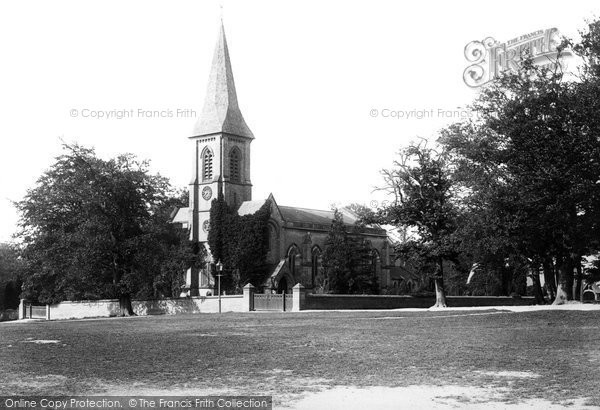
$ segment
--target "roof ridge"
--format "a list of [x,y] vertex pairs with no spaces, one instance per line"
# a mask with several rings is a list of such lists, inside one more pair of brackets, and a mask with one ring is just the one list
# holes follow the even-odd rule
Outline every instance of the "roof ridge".
[[333,210],[325,210],[314,208],[299,207],[295,206],[283,205],[278,205],[281,207],[291,208],[307,210],[319,211],[326,212],[333,212]]

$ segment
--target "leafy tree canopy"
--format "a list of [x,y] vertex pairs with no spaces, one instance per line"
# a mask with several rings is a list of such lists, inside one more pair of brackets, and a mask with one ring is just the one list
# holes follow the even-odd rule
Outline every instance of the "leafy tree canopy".
[[334,218],[326,240],[323,255],[323,264],[327,278],[328,286],[327,290],[334,293],[351,294],[372,294],[377,293],[378,289],[377,277],[374,268],[372,251],[370,246],[359,234],[360,225],[350,230],[344,223],[342,214],[338,209],[334,209]]
[[569,47],[585,61],[580,76],[574,81],[564,75],[561,68],[536,67],[530,59],[526,59],[520,72],[505,75],[482,90],[473,107],[480,118],[451,126],[443,131],[441,141],[454,158],[456,182],[463,188],[462,204],[465,217],[461,235],[466,248],[478,261],[493,260],[495,254],[504,254],[502,264],[510,260],[519,261],[516,265],[529,264],[533,272],[543,264],[546,269],[555,262],[559,273],[558,304],[571,297],[574,266],[581,270],[581,256],[597,251],[600,237],[600,107],[600,71],[598,67],[598,52],[600,48],[600,26],[597,20],[583,33],[581,42],[565,41],[562,47]]
[[147,161],[139,161],[130,153],[107,161],[97,157],[94,150],[76,145],[64,145],[64,151],[17,205],[21,217],[19,237],[23,244],[23,258],[28,263],[24,281],[24,296],[43,303],[82,299],[121,298],[124,315],[131,312],[130,297],[177,296],[183,270],[193,264],[200,262],[204,255],[193,253],[185,232],[170,222],[170,211],[180,202],[166,178],[149,173]]
[[436,306],[446,306],[443,278],[444,260],[450,260],[456,257],[455,233],[458,213],[453,196],[450,161],[446,152],[429,147],[424,143],[412,144],[401,151],[398,159],[394,164],[394,168],[383,171],[385,183],[384,189],[388,190],[393,196],[395,201],[379,210],[378,214],[380,222],[390,224],[402,229],[409,226],[417,231],[414,238],[398,245],[396,251],[398,255],[413,259],[417,256],[423,260],[422,266],[433,265],[436,269],[429,275],[435,279],[436,295]]
[[22,279],[25,264],[19,255],[18,249],[14,244],[0,243],[0,310],[5,309],[17,309],[19,302],[19,296],[21,292]]

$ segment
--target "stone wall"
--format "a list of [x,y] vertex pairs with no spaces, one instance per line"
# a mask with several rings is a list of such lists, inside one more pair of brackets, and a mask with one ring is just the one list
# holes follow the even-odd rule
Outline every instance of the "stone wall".
[[[213,296],[211,297],[197,297],[173,299],[132,301],[132,305],[134,313],[141,316],[148,315],[174,314],[197,313],[214,313],[219,311],[218,297]],[[100,300],[96,301],[71,301],[50,305],[50,320],[63,319],[85,318],[100,317],[113,317],[120,314],[119,300]],[[222,296],[221,301],[221,312],[245,312],[249,311],[248,305],[244,308],[245,298],[241,295],[234,296]]]
[[[217,313],[219,310],[219,301],[217,296],[210,296],[206,297],[197,297],[174,299],[151,300],[145,301],[132,301],[134,312],[138,315],[175,314],[190,313]],[[241,295],[228,296],[221,296],[221,312],[249,312],[249,304],[245,298]]]
[[[219,312],[219,296],[204,297],[200,296],[188,298],[176,298],[157,300],[132,300],[132,305],[134,313],[141,316],[148,315],[199,313],[214,313]],[[46,318],[51,320],[91,318],[100,317],[114,317],[120,314],[119,300],[115,299],[83,301],[67,301],[55,304],[49,305],[49,311]],[[246,286],[243,295],[233,295],[221,296],[221,312],[247,312],[251,310],[252,304],[252,287]],[[23,300],[19,309],[19,319],[25,318],[25,303]]]
[[[304,302],[300,308],[302,310],[335,310],[358,309],[388,309],[411,308],[429,308],[435,304],[435,297],[420,297],[388,295],[335,295],[325,294],[321,295],[307,294]],[[535,304],[535,299],[531,297],[514,298],[510,297],[447,296],[447,305],[450,307],[473,307],[531,305]]]
[[56,304],[50,305],[50,320],[61,319],[85,318],[96,317],[106,317],[117,316],[119,309],[119,300],[97,300],[93,301],[67,301]]
[[[399,309],[404,308],[428,308],[434,305],[435,297],[422,297],[387,295],[349,295],[309,294],[302,285],[298,284],[293,289],[293,306],[292,311],[313,310]],[[216,296],[200,297],[132,301],[132,306],[135,313],[141,316],[148,315],[210,313],[219,312],[219,298]],[[119,300],[109,300],[85,301],[72,301],[49,305],[46,310],[46,318],[51,320],[102,317],[110,317],[120,315]],[[535,299],[531,297],[514,298],[510,297],[491,297],[447,296],[447,303],[449,307],[472,307],[517,306],[531,305],[535,304]],[[221,312],[248,312],[253,310],[253,288],[250,284],[244,288],[244,295],[221,296]],[[26,310],[24,300],[19,309],[19,318],[23,319]]]

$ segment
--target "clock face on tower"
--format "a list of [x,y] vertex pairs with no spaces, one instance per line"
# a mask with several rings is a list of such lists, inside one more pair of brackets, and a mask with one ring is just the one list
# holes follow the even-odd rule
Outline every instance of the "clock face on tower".
[[212,197],[212,190],[209,186],[205,186],[202,191],[202,195],[203,199],[208,200]]

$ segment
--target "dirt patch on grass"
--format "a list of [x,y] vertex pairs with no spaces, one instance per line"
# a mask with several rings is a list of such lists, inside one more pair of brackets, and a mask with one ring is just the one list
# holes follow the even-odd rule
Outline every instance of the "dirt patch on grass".
[[488,409],[492,410],[509,409],[521,409],[558,410],[563,409],[567,406],[572,409],[590,409],[585,404],[586,400],[582,398],[560,403],[554,403],[541,399],[530,399],[512,403],[504,401],[502,392],[483,388],[459,386],[428,386],[387,387],[376,386],[367,388],[347,387],[338,387],[309,395],[293,403],[282,403],[285,408],[297,410],[310,409],[346,410],[375,408],[379,410],[404,408],[409,409]]
[[275,408],[280,408],[300,400],[308,395],[325,391],[332,388],[332,380],[320,378],[297,377],[292,375],[291,370],[275,369],[268,372],[264,372],[258,377],[261,381],[251,387],[243,387],[247,380],[239,380],[239,383],[227,383],[218,388],[205,381],[193,381],[169,387],[142,383],[134,383],[130,385],[118,385],[108,381],[96,380],[93,391],[87,391],[90,395],[145,396],[216,396],[227,395],[234,396],[249,395],[272,396]]
[[2,383],[8,388],[14,388],[17,392],[17,389],[25,389],[26,392],[28,389],[37,390],[44,390],[51,391],[56,388],[61,389],[68,380],[68,378],[62,375],[52,374],[45,375],[33,375],[16,377],[12,380],[6,380]]

